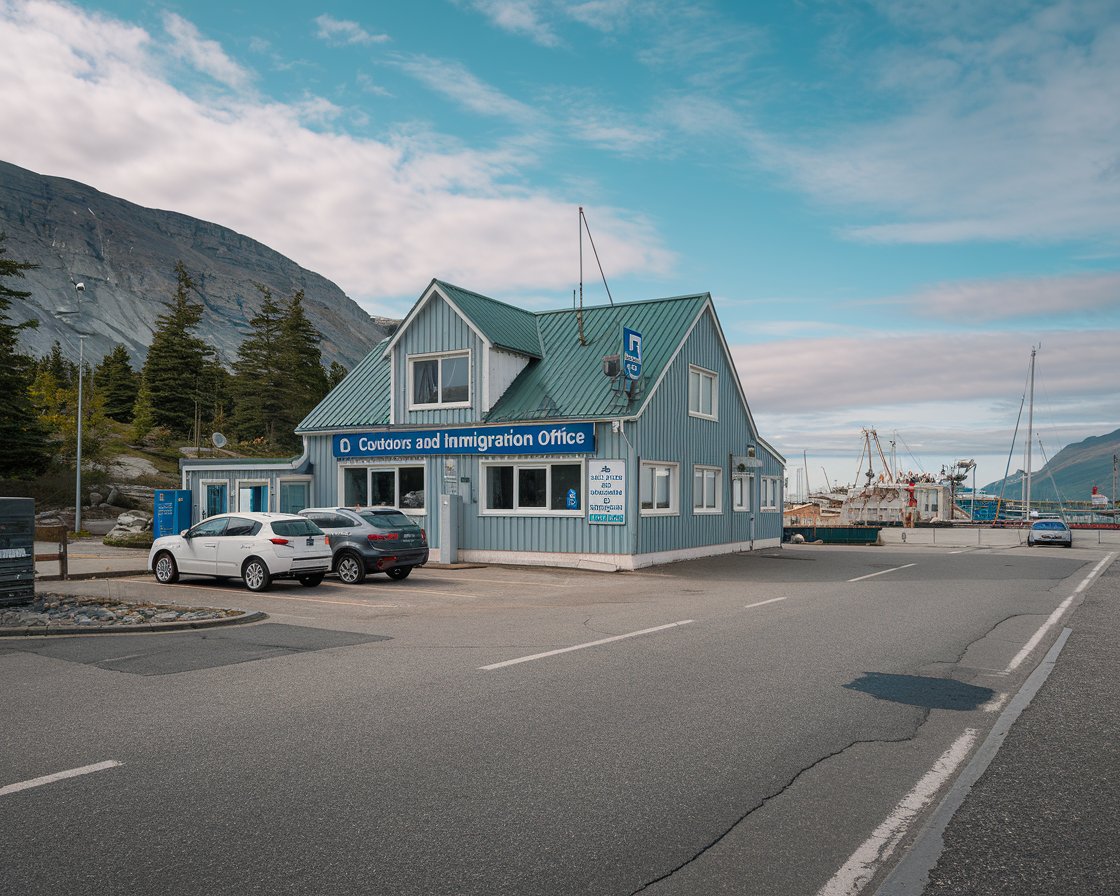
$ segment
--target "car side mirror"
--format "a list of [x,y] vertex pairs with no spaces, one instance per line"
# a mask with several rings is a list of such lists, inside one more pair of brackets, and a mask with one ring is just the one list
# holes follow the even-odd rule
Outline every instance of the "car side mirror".
[[188,540],[191,536],[190,530],[183,530],[180,532],[180,536],[184,538],[188,538]]

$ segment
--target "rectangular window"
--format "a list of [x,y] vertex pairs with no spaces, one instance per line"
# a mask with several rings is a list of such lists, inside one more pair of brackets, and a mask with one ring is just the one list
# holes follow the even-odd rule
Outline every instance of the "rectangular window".
[[205,511],[204,518],[227,512],[228,508],[228,484],[224,482],[204,483],[205,493]]
[[279,486],[279,510],[283,513],[297,513],[309,505],[310,482],[306,480],[281,480]]
[[248,481],[238,480],[237,484],[238,500],[238,511],[266,512],[270,511],[269,492],[268,482],[258,481]]
[[409,358],[410,393],[413,407],[424,407],[467,406],[470,401],[470,352],[461,352],[452,354]]
[[379,506],[398,507],[408,511],[423,511],[425,507],[425,468],[422,464],[409,466],[347,467],[343,468],[342,492],[345,505],[352,507],[365,506]]
[[677,480],[678,470],[677,465],[653,462],[642,462],[639,475],[639,492],[640,510],[643,515],[674,514],[678,513],[677,498],[679,488]]
[[779,509],[780,499],[780,483],[778,477],[763,477],[761,483],[762,494],[761,495],[761,510],[775,510]]
[[518,513],[548,515],[577,515],[583,510],[583,465],[579,463],[549,463],[534,462],[519,464],[483,463],[485,491],[483,502],[483,513]]
[[716,513],[721,512],[721,469],[714,467],[707,467],[695,466],[694,470],[693,491],[693,509],[695,513]]
[[753,476],[742,474],[734,474],[732,478],[732,486],[733,508],[736,511],[751,511],[751,495],[753,488]]
[[689,366],[689,415],[706,419],[716,420],[718,416],[717,386],[718,378],[715,373],[695,366]]

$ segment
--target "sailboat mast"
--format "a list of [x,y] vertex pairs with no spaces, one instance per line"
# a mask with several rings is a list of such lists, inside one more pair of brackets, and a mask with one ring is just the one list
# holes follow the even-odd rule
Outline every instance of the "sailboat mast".
[[1029,522],[1030,515],[1032,478],[1031,461],[1031,443],[1033,436],[1033,402],[1035,367],[1035,360],[1037,349],[1032,347],[1029,372],[1029,385],[1028,420],[1026,446],[1025,484],[1024,503],[1026,518]]

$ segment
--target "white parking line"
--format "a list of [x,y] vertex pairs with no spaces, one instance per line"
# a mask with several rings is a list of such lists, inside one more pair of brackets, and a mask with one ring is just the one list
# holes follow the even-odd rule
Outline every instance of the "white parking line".
[[905,564],[905,565],[881,571],[847,580],[850,583],[856,582],[892,572],[897,571],[915,566],[915,563]]
[[690,619],[667,624],[625,634],[610,637],[586,643],[545,652],[487,665],[478,668],[483,671],[489,671],[574,651],[597,646],[690,624],[694,621]]
[[852,855],[842,868],[818,892],[818,896],[854,896],[862,890],[880,867],[889,857],[921,810],[929,803],[969,753],[976,739],[977,733],[974,729],[968,729],[941,755],[930,771],[925,774],[910,792]]
[[1099,573],[1117,554],[1111,553],[1097,564],[1094,568],[1079,584],[1068,598],[1061,603],[1010,662],[1006,671],[1011,672],[1025,660],[1042,639],[1048,630],[1056,624],[1072,603],[1075,598],[1086,588]]
[[108,760],[102,762],[64,771],[17,783],[0,787],[0,796],[2,796],[66,779],[109,769],[120,766],[121,762],[114,760]]
[[780,597],[761,601],[744,606],[743,609],[748,609],[786,600],[786,597]]

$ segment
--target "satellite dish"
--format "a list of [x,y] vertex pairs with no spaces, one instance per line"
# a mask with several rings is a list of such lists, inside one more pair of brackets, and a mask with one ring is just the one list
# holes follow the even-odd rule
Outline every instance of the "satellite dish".
[[227,444],[227,438],[220,432],[214,432],[211,436],[211,440],[215,447],[222,448]]

